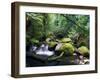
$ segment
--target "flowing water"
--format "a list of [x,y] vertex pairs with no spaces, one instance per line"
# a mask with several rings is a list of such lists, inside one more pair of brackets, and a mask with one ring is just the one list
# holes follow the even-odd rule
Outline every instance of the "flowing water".
[[38,50],[37,49],[36,54],[40,55],[44,55],[49,56],[53,55],[55,53],[53,51],[49,51],[48,49],[48,45],[46,44],[47,45],[43,44],[42,44]]

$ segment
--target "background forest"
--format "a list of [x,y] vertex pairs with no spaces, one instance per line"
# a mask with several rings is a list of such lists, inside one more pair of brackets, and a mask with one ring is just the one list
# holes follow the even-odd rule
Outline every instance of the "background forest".
[[81,64],[88,64],[89,62],[89,25],[90,27],[89,21],[90,23],[89,15],[64,14],[46,13],[39,13],[27,12],[26,15],[26,65],[27,67],[40,66],[46,66],[63,65]]

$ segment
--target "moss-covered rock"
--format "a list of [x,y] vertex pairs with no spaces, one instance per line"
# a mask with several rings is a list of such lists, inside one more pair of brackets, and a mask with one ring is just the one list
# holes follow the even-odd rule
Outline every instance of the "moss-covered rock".
[[89,50],[86,46],[82,46],[78,48],[79,53],[85,56],[88,56],[89,54]]
[[74,51],[74,48],[72,44],[68,43],[63,43],[59,50],[60,51],[70,53],[72,55]]
[[49,41],[51,42],[48,42],[49,47],[53,47],[58,43],[54,41]]
[[62,38],[61,41],[62,43],[66,43],[71,42],[73,41],[69,38]]

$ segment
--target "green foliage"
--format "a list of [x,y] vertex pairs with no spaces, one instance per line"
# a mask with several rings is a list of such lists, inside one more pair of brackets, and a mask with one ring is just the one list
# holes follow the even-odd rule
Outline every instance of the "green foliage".
[[33,38],[32,37],[31,42],[33,45],[38,45],[39,44],[39,40]]
[[53,39],[54,38],[54,34],[52,32],[48,32],[46,35],[47,38]]

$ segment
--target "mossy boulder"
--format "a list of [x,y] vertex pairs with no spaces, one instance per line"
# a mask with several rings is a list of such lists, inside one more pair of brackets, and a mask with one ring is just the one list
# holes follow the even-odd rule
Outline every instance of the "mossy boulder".
[[86,46],[82,46],[78,48],[79,53],[83,55],[84,56],[88,56],[89,54],[89,50]]
[[53,47],[58,43],[54,41],[49,41],[51,42],[48,42],[49,47]]
[[59,50],[60,51],[64,52],[69,53],[72,55],[74,51],[74,46],[72,44],[68,43],[63,43]]
[[73,41],[69,38],[62,38],[61,41],[62,43],[66,43],[71,42]]

